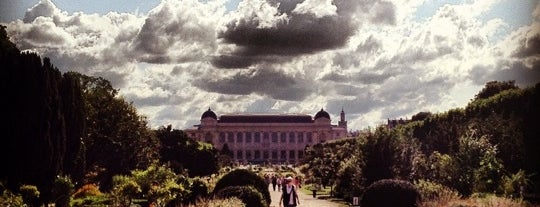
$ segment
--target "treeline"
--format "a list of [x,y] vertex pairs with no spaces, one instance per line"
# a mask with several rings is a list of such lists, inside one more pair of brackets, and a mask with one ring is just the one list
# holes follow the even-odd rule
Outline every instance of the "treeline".
[[535,86],[521,89],[515,85],[514,81],[494,81],[488,83],[465,108],[459,108],[440,113],[421,112],[412,117],[411,122],[391,129],[385,126],[381,126],[356,138],[342,140],[314,145],[307,149],[303,171],[310,177],[321,180],[323,185],[334,187],[335,196],[349,200],[354,196],[360,196],[370,184],[382,179],[396,179],[409,181],[420,186],[441,189],[450,189],[465,197],[473,195],[490,194],[512,198],[538,199],[540,191],[540,128],[537,120],[540,116],[540,83]]
[[218,171],[218,152],[210,145],[196,142],[188,138],[184,132],[165,126],[155,130],[149,128],[145,117],[138,114],[134,106],[118,95],[118,91],[111,86],[110,82],[102,78],[88,76],[74,72],[61,73],[48,58],[41,59],[36,53],[22,52],[9,40],[4,26],[0,25],[0,57],[1,73],[3,80],[0,87],[4,98],[2,133],[0,140],[0,193],[7,191],[17,194],[29,189],[36,191],[32,204],[36,206],[45,203],[57,202],[58,206],[65,206],[67,203],[58,203],[62,187],[72,185],[75,189],[89,183],[96,185],[103,191],[109,191],[113,184],[113,175],[129,175],[135,170],[144,170],[150,167],[163,166],[187,177],[209,175]]

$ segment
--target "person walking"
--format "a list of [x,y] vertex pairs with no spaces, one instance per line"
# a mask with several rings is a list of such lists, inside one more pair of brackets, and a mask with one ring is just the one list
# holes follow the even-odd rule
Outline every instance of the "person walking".
[[283,179],[281,176],[278,176],[277,179],[277,185],[278,191],[282,191],[281,190]]
[[273,191],[277,190],[276,189],[277,181],[277,176],[274,174],[272,177],[272,182],[271,180],[272,183]]
[[293,179],[292,177],[288,177],[284,179],[286,184],[283,186],[282,193],[282,194],[280,198],[279,207],[281,207],[283,202],[283,207],[295,207],[300,204],[300,199],[299,201],[298,195],[296,191],[296,186],[292,183]]

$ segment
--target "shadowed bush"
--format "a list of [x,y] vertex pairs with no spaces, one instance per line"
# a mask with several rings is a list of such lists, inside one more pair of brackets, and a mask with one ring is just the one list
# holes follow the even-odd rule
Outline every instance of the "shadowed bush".
[[414,185],[409,182],[400,180],[390,179],[384,179],[375,182],[368,187],[364,193],[361,199],[361,206],[364,207],[416,207],[420,199],[420,195]]
[[240,199],[246,206],[247,207],[267,207],[268,205],[262,195],[258,190],[251,186],[232,186],[221,189],[218,193],[217,191],[217,197],[220,198],[224,198],[222,199],[228,198],[235,197]]
[[270,193],[268,190],[268,186],[263,178],[252,172],[248,170],[242,169],[237,169],[225,175],[217,182],[213,192],[216,193],[223,189],[227,187],[234,186],[252,186],[261,193],[266,203],[271,203]]

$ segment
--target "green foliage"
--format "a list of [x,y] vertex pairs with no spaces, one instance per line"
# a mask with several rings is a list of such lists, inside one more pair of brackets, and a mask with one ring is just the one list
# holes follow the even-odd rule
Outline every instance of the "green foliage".
[[416,114],[411,117],[411,121],[421,121],[426,119],[432,116],[432,113],[430,112],[420,112]]
[[214,194],[216,194],[222,189],[232,186],[252,186],[259,191],[262,195],[266,203],[270,203],[271,201],[270,193],[268,189],[268,186],[263,178],[252,172],[248,170],[242,169],[236,169],[223,176],[222,178],[218,180],[213,191]]
[[132,171],[133,180],[140,186],[143,196],[147,198],[149,203],[159,206],[164,206],[177,198],[183,198],[188,195],[188,191],[189,183],[187,179],[184,175],[178,175],[174,173],[171,169],[164,166],[158,166],[155,164],[151,164],[147,169],[143,170],[136,170]]
[[13,191],[18,189],[20,184],[23,183],[36,186],[41,192],[39,202],[43,204],[53,200],[51,196],[54,180],[58,174],[66,174],[82,170],[82,165],[71,165],[74,158],[80,151],[68,147],[82,144],[81,136],[84,129],[72,123],[72,117],[81,116],[75,108],[81,97],[76,95],[77,86],[74,82],[64,79],[59,69],[52,65],[49,58],[41,58],[36,54],[28,52],[21,53],[9,39],[5,30],[6,26],[0,26],[0,65],[2,65],[1,76],[5,78],[0,87],[5,99],[4,107],[8,109],[2,114],[5,119],[10,121],[3,124],[2,139],[0,139],[0,162],[4,168],[0,173],[0,177],[6,180],[7,187]]
[[188,205],[188,207],[246,207],[246,205],[239,199],[235,197],[231,197],[231,198],[220,199],[220,198],[207,199],[203,199],[199,200],[196,204],[192,205]]
[[191,203],[195,203],[199,199],[208,197],[208,196],[210,192],[208,184],[205,180],[197,177],[192,179],[192,182],[189,190],[190,192],[186,199],[186,202]]
[[362,169],[362,173],[366,180],[366,184],[369,185],[377,180],[393,178],[396,174],[395,165],[396,164],[400,153],[399,148],[399,136],[396,130],[390,130],[383,127],[378,127],[374,134],[366,138],[366,140],[362,146],[362,152],[365,164],[365,165]]
[[69,177],[65,176],[57,176],[52,187],[52,197],[55,202],[55,206],[60,207],[68,207],[70,203],[72,193],[73,193],[74,189],[74,185]]
[[334,189],[336,197],[340,197],[346,200],[352,200],[352,198],[359,195],[363,192],[365,184],[365,180],[361,173],[363,172],[361,168],[362,164],[362,160],[355,156],[352,157],[347,159],[342,162],[336,176],[335,187]]
[[361,206],[364,207],[415,207],[420,200],[420,194],[413,184],[409,182],[401,180],[388,179],[384,179],[375,182],[368,187],[364,193],[361,198]]
[[218,167],[217,150],[211,145],[207,143],[199,143],[188,137],[186,133],[180,130],[173,130],[170,125],[166,127],[161,127],[155,131],[156,136],[161,143],[161,147],[159,151],[160,157],[160,161],[163,163],[168,163],[173,170],[177,173],[180,173],[186,170],[190,176],[206,176],[218,172]]
[[0,196],[0,206],[19,207],[26,207],[26,204],[25,204],[21,195],[14,194],[14,193],[7,189],[0,188],[2,194]]
[[501,181],[503,166],[496,156],[497,152],[497,148],[490,143],[485,136],[479,137],[475,137],[474,132],[469,135],[461,137],[459,140],[460,145],[456,157],[457,166],[459,166],[459,177],[456,181],[456,187],[463,195],[469,195],[473,192],[490,192],[492,193],[497,191]]
[[508,90],[514,89],[518,89],[519,88],[515,85],[515,81],[505,81],[501,82],[497,81],[489,81],[491,82],[487,82],[485,86],[475,97],[476,100],[481,99],[485,99],[497,94],[503,91]]
[[346,159],[347,159],[353,155],[359,156],[358,146],[359,142],[354,139],[341,139],[343,140],[338,140],[327,142],[323,144],[319,143],[310,147],[307,147],[305,151],[306,158],[305,159],[305,168],[301,170],[306,172],[304,173],[308,174],[308,180],[305,182],[310,182],[310,180],[320,180],[320,184],[324,186],[332,185],[339,178],[335,177],[340,169],[341,162]]
[[246,203],[246,207],[266,207],[269,205],[268,204],[265,200],[260,192],[252,186],[229,186],[219,190],[216,195],[217,197],[221,198],[225,198],[236,197],[240,199],[245,205]]
[[20,192],[24,202],[27,204],[29,204],[31,206],[38,206],[38,200],[40,193],[37,188],[36,186],[30,185],[23,185],[19,188],[19,192]]
[[101,171],[95,172],[96,176],[89,179],[88,182],[100,183],[105,190],[110,189],[112,176],[118,174],[127,174],[133,169],[146,167],[158,157],[158,141],[147,125],[146,118],[138,115],[136,109],[132,104],[127,102],[121,97],[117,96],[118,91],[111,86],[110,82],[102,78],[97,78],[74,73],[73,76],[79,80],[83,92],[84,102],[84,106],[87,118],[87,136],[84,141],[86,144],[86,164],[88,169],[105,169]]
[[425,180],[422,179],[417,181],[414,184],[415,186],[418,190],[422,199],[422,201],[448,201],[452,200],[459,199],[461,198],[460,194],[456,191],[448,187],[438,183]]
[[129,206],[131,205],[134,198],[140,193],[141,193],[141,189],[140,187],[131,177],[127,176],[119,175],[117,175],[112,178],[113,180],[113,186],[111,190],[111,196],[113,199],[114,204],[120,206]]
[[525,171],[523,170],[519,170],[519,171],[513,174],[509,175],[505,175],[502,182],[503,182],[503,190],[504,194],[506,197],[515,198],[523,198],[523,194],[525,189],[526,189],[532,185],[532,183],[530,179],[531,175],[527,175]]

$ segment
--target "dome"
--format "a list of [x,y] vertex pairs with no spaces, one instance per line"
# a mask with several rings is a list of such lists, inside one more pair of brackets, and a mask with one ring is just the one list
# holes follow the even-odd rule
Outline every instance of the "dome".
[[201,119],[201,120],[205,118],[212,118],[216,120],[217,120],[217,116],[210,108],[202,114]]
[[322,109],[320,110],[322,111],[317,112],[314,118],[316,121],[316,119],[324,117],[325,118],[330,119],[330,115],[325,111]]

